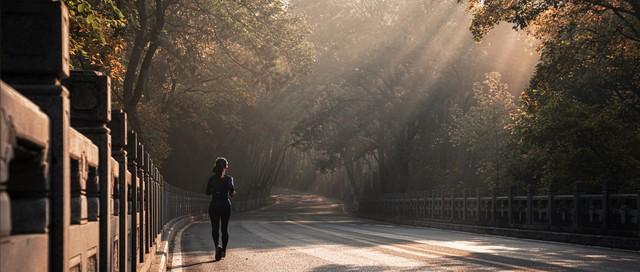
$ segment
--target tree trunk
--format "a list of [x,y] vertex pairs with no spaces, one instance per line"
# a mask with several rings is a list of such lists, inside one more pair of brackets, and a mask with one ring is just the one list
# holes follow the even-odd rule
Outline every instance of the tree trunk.
[[134,42],[127,66],[123,84],[123,93],[125,105],[125,111],[129,112],[128,105],[128,101],[130,101],[133,94],[134,83],[136,80],[137,72],[142,55],[146,44],[145,35],[147,28],[147,17],[145,0],[136,0],[136,8],[138,13],[140,28],[136,32]]
[[136,7],[139,17],[140,29],[137,31],[123,84],[124,106],[124,110],[129,113],[133,129],[140,130],[138,117],[137,114],[130,114],[136,111],[138,105],[144,93],[144,89],[153,58],[159,46],[159,36],[165,24],[165,13],[169,5],[169,1],[155,0],[155,22],[149,31],[149,35],[147,35],[147,30],[148,26],[145,0],[136,0]]

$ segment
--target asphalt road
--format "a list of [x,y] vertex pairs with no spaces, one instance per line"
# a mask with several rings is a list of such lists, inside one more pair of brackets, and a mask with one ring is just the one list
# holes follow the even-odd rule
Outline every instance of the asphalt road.
[[550,242],[536,241],[418,227],[389,224],[352,217],[345,214],[340,203],[314,195],[284,191],[276,196],[277,202],[272,206],[256,211],[232,215],[230,226],[230,241],[226,259],[214,263],[210,223],[206,221],[194,222],[178,232],[169,262],[169,271],[526,271],[640,271],[640,252],[634,252]]

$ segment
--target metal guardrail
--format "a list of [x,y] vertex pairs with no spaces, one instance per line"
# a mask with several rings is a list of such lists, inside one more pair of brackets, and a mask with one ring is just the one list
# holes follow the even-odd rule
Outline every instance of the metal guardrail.
[[605,188],[601,194],[583,194],[578,190],[572,195],[558,195],[551,193],[544,195],[534,195],[532,189],[525,195],[515,195],[511,193],[506,196],[482,196],[478,193],[471,195],[463,191],[456,195],[452,192],[438,191],[427,191],[411,193],[383,194],[361,199],[359,209],[361,213],[391,217],[401,217],[430,220],[438,222],[449,222],[473,225],[501,227],[535,230],[548,230],[566,232],[640,238],[640,193],[630,194],[609,194]]
[[209,200],[205,195],[182,190],[167,183],[134,131],[127,129],[126,113],[111,109],[111,90],[109,77],[93,71],[69,71],[68,38],[68,17],[66,8],[61,1],[2,1],[2,45],[0,98],[0,271],[145,271],[150,267],[164,224],[177,216],[205,213]]

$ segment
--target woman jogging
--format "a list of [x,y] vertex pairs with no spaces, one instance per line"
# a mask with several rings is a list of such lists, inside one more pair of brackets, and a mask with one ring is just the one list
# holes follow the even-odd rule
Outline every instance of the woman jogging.
[[[216,160],[212,176],[209,178],[207,186],[206,193],[211,196],[211,200],[209,208],[209,215],[212,227],[212,234],[216,250],[215,255],[215,260],[217,261],[225,257],[229,238],[228,229],[228,225],[231,212],[231,203],[229,198],[235,194],[234,182],[232,177],[225,174],[229,164],[225,158],[219,157]],[[219,240],[220,232],[222,235],[222,246],[219,246]]]

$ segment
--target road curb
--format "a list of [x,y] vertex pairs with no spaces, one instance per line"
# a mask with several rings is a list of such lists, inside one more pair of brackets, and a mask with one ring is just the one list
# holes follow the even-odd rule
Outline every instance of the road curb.
[[[191,215],[183,216],[173,219],[166,224],[163,228],[161,239],[157,247],[154,261],[151,266],[147,271],[156,272],[166,272],[171,260],[171,250],[177,233],[186,226],[194,222],[208,219],[207,214],[202,214],[200,215]],[[269,204],[267,205],[247,210],[237,212],[239,213],[248,212],[267,208],[276,204],[271,196],[267,202]]]
[[195,221],[203,216],[202,215],[196,216],[189,215],[187,216],[183,216],[173,219],[166,224],[163,228],[161,240],[157,247],[154,261],[148,271],[157,272],[166,272],[169,261],[170,250],[170,246],[175,237],[177,231],[181,229],[190,223]]

